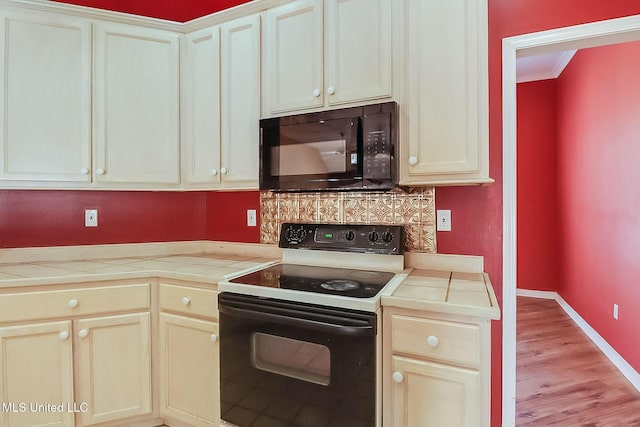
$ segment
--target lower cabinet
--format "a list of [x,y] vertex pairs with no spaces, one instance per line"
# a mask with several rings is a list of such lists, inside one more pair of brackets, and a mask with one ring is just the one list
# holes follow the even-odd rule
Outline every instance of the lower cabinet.
[[167,425],[174,425],[173,419],[191,426],[220,426],[220,406],[219,391],[220,385],[217,310],[217,291],[174,284],[160,283],[160,306],[161,312],[159,317],[160,331],[160,411]]
[[383,318],[383,400],[383,425],[398,427],[488,427],[490,422],[490,321],[471,317],[456,316],[394,308],[385,308]]
[[393,371],[392,378],[394,382],[392,393],[394,406],[393,419],[393,426],[408,426],[469,427],[480,426],[477,400],[478,392],[479,372],[475,370],[454,367],[423,360],[392,356]]
[[113,282],[53,290],[0,292],[0,406],[0,427],[31,426],[63,427],[86,426],[108,422],[112,424],[153,421],[151,369],[151,282]]
[[150,312],[76,320],[74,327],[77,351],[77,370],[78,395],[77,406],[86,402],[86,411],[81,411],[82,425],[90,425],[144,415],[150,415],[152,411],[151,398],[152,394],[151,371],[151,343]]
[[67,427],[74,425],[74,412],[61,411],[57,412],[41,410],[37,405],[55,402],[73,402],[73,359],[70,321],[58,321],[45,323],[0,327],[0,405],[0,427],[25,426]]

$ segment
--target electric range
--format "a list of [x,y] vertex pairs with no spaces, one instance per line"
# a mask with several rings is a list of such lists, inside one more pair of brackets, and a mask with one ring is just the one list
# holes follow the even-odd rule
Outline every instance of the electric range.
[[381,296],[392,293],[405,277],[403,250],[403,230],[401,226],[305,224],[285,223],[281,231],[279,245],[283,250],[282,261],[220,281],[218,298],[220,339],[221,417],[225,424],[241,427],[270,426],[311,426],[330,425],[344,427],[358,425],[373,427],[380,425],[381,411],[375,390],[381,387],[379,355],[380,342],[378,310]]
[[379,308],[381,295],[390,295],[405,278],[403,251],[403,230],[402,226],[377,225],[315,224],[284,223],[281,230],[279,244],[283,251],[281,261],[244,274],[228,277],[219,283],[219,291],[336,307],[374,312]]

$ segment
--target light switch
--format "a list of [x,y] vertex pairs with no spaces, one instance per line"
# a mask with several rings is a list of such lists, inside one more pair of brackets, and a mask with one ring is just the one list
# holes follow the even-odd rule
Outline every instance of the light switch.
[[452,231],[451,224],[451,210],[436,210],[437,217],[436,230],[439,231]]

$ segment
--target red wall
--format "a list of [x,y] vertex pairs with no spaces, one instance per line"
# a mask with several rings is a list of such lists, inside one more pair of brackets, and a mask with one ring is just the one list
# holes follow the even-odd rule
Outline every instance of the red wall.
[[[147,242],[197,240],[204,239],[206,203],[205,192],[150,192],[76,191],[2,190],[0,194],[0,247],[20,247]],[[84,209],[98,209],[98,227],[84,227]]]
[[[640,41],[579,51],[559,79],[558,92],[559,132],[559,198],[561,221],[559,238],[563,243],[562,283],[559,294],[636,369],[640,372],[640,350],[638,330],[640,323],[640,312],[635,305],[640,299],[640,288],[637,283],[640,272],[640,188],[640,168],[637,163],[640,158],[640,81],[637,74],[640,69]],[[613,303],[620,304],[619,320],[613,320]]]
[[[211,192],[207,193],[207,215],[206,220],[207,226],[206,239],[211,240],[260,243],[260,228],[259,224],[260,212],[260,193],[257,191],[248,191],[246,192]],[[256,209],[257,226],[253,227],[247,227],[247,209]]]
[[559,258],[557,188],[557,89],[557,79],[518,84],[517,91],[517,162],[518,179],[517,184],[517,252],[518,256],[517,275],[517,287],[523,289],[557,291]]
[[[502,77],[501,72],[502,38],[560,27],[630,15],[640,14],[640,3],[636,0],[489,0],[489,127],[490,149],[490,176],[496,180],[495,184],[477,187],[438,189],[436,196],[436,209],[451,209],[453,231],[448,233],[438,233],[438,251],[444,253],[461,253],[481,255],[485,256],[485,269],[491,277],[498,299],[502,300],[502,106]],[[501,322],[494,322],[492,338],[492,426],[501,425],[501,397],[502,343]]]
[[140,15],[180,22],[184,22],[244,3],[251,0],[185,0],[181,1],[171,0],[55,0],[60,2]]

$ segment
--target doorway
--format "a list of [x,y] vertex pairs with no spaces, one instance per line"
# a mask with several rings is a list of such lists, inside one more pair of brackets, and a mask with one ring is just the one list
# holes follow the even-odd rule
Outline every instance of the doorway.
[[640,40],[640,16],[627,17],[568,27],[507,38],[503,40],[502,70],[503,80],[502,96],[503,114],[503,370],[502,421],[503,427],[515,427],[516,369],[516,286],[517,280],[516,267],[517,263],[516,244],[516,179],[517,175],[516,164],[516,58],[533,56],[550,53]]

